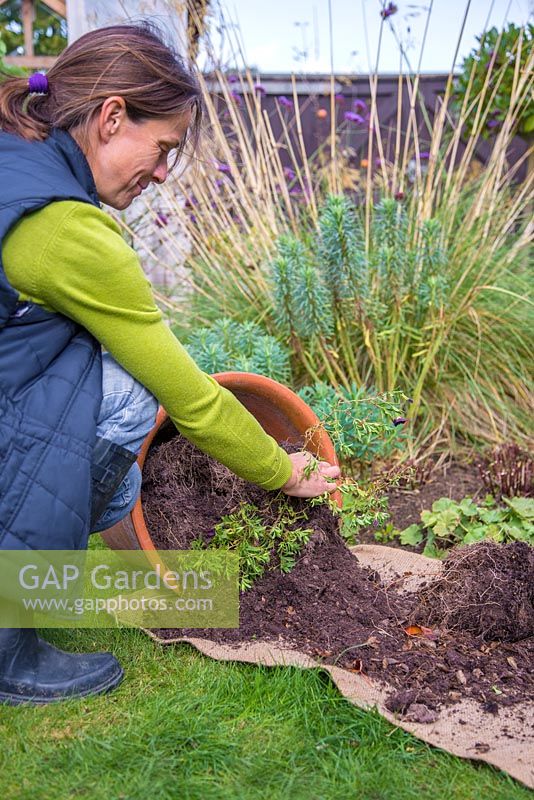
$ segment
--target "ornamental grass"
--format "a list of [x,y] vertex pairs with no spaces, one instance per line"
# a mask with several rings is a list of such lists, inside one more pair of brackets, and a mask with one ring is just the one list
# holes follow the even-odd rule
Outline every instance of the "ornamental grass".
[[[275,109],[282,135],[275,138],[259,77],[246,68],[233,76],[219,67],[200,77],[206,98],[207,121],[204,149],[182,173],[173,175],[146,206],[156,225],[160,203],[180,222],[180,240],[159,223],[168,245],[168,269],[186,263],[190,274],[181,296],[161,297],[182,339],[194,338],[194,328],[227,318],[237,323],[254,323],[286,349],[291,364],[281,377],[297,389],[323,381],[336,388],[360,387],[371,393],[401,391],[410,397],[411,450],[448,449],[513,440],[524,446],[529,440],[529,416],[532,412],[532,267],[534,172],[519,184],[517,173],[529,152],[512,167],[506,157],[519,117],[532,94],[534,83],[534,53],[520,35],[513,55],[516,65],[507,111],[493,140],[492,152],[483,170],[477,169],[476,145],[485,134],[505,66],[489,65],[484,81],[467,81],[460,104],[454,94],[454,75],[450,73],[444,94],[422,138],[416,117],[420,107],[419,73],[399,74],[397,120],[401,119],[404,85],[410,99],[409,122],[402,138],[399,125],[387,135],[396,143],[391,161],[377,115],[377,72],[369,76],[369,101],[359,101],[359,123],[346,114],[341,126],[337,122],[335,81],[331,78],[331,129],[323,147],[310,156],[305,153],[302,125],[302,102],[293,78],[291,96],[278,99]],[[367,151],[360,160],[344,143],[344,129],[356,123],[370,126]],[[228,369],[223,357],[213,368]]]

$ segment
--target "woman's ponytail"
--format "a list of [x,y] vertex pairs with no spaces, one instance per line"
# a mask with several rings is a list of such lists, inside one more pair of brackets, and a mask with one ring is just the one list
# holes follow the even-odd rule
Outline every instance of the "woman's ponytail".
[[42,106],[46,100],[46,96],[32,95],[27,77],[8,77],[0,76],[0,130],[21,136],[26,139],[41,141],[48,135],[50,126],[43,121],[39,121],[35,116],[41,116],[34,113],[30,115],[27,111],[28,104],[31,103],[33,113],[37,110],[36,105]]
[[29,79],[10,77],[0,81],[0,129],[32,140],[45,140],[52,127],[69,131],[76,130],[78,141],[84,141],[92,120],[107,97],[118,95],[124,98],[128,115],[133,122],[177,115],[187,111],[192,113],[187,149],[193,150],[199,138],[203,108],[201,89],[195,75],[171,46],[165,43],[162,32],[147,20],[139,23],[105,27],[86,33],[62,51],[46,75],[34,74]]

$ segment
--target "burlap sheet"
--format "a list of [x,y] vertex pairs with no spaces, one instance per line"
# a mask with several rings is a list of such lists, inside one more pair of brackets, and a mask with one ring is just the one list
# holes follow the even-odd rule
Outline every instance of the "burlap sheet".
[[[386,709],[385,700],[391,690],[370,679],[341,668],[320,664],[308,655],[295,650],[285,649],[270,643],[256,642],[238,646],[222,645],[209,640],[192,637],[178,637],[174,639],[161,639],[150,630],[145,630],[158,643],[188,642],[209,657],[223,661],[237,661],[267,665],[287,665],[309,668],[319,667],[329,672],[341,693],[351,702],[362,708],[376,706],[380,714],[392,723],[428,743],[441,748],[459,757],[481,760],[498,767],[529,787],[534,789],[534,701],[505,709],[500,709],[498,715],[483,712],[476,701],[466,698],[451,707],[442,709],[439,717],[434,723],[424,724],[405,721]],[[375,545],[359,545],[351,549],[363,565],[377,570],[386,585],[393,584],[397,591],[414,591],[424,580],[440,572],[441,562],[394,548]]]

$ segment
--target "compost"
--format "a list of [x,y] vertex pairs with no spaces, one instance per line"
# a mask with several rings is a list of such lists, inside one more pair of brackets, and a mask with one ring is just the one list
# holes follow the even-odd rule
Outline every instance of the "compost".
[[[307,653],[320,662],[334,665],[387,684],[391,690],[386,707],[410,720],[423,723],[437,720],[440,707],[469,697],[478,701],[486,712],[497,715],[500,708],[533,698],[534,684],[534,550],[520,541],[505,546],[487,542],[456,549],[447,559],[442,573],[415,593],[399,591],[394,580],[384,584],[377,573],[361,566],[340,537],[337,518],[326,505],[311,506],[306,499],[288,498],[295,510],[306,510],[308,518],[295,524],[314,531],[289,574],[281,573],[274,553],[269,568],[253,587],[240,595],[240,624],[238,629],[157,629],[160,639],[192,636],[231,645],[260,640]],[[245,502],[256,505],[266,526],[275,522],[282,493],[265,491],[243,480],[178,434],[153,444],[143,470],[142,503],[147,526],[157,549],[188,549],[192,540],[200,536],[207,545],[219,520]],[[288,453],[300,449],[299,444],[281,443]]]

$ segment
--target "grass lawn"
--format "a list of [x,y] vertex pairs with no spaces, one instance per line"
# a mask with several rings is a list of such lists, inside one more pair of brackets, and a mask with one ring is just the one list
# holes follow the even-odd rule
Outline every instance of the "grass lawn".
[[533,793],[490,766],[467,762],[430,747],[381,719],[376,713],[362,712],[342,698],[324,672],[281,667],[272,668],[212,661],[185,645],[160,647],[138,630],[47,630],[46,637],[56,645],[76,651],[112,649],[125,668],[125,680],[109,695],[65,702],[40,708],[0,706],[0,794],[1,798],[120,800],[154,798],[158,800],[227,798],[238,799],[353,800],[527,800]]

